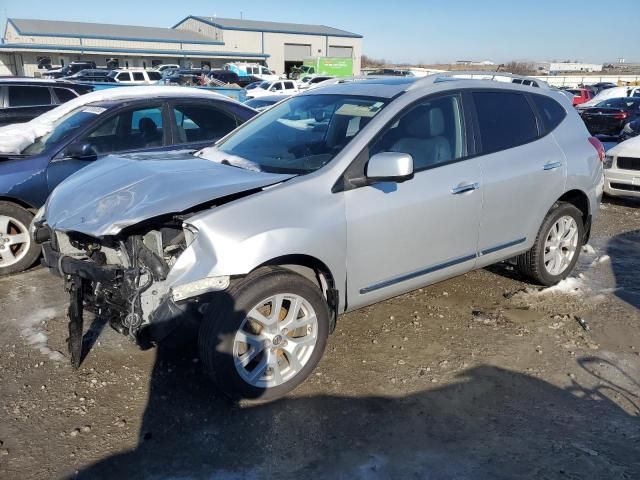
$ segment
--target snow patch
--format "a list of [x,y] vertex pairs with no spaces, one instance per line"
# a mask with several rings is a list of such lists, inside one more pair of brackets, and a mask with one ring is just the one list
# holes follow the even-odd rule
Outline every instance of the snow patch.
[[570,277],[563,280],[557,284],[539,291],[538,293],[541,295],[552,294],[560,294],[575,295],[581,293],[585,287],[585,283],[583,278]]
[[55,308],[46,308],[37,311],[29,317],[17,321],[22,328],[21,333],[27,344],[32,346],[42,354],[47,356],[54,361],[61,361],[65,357],[58,351],[54,351],[47,346],[48,337],[43,327],[44,322],[54,319],[58,312]]
[[596,253],[595,249],[591,246],[592,245],[587,244],[582,247],[583,254],[584,253],[588,255],[595,255]]
[[119,87],[100,90],[82,95],[51,110],[26,123],[21,123],[0,127],[0,153],[9,154],[19,154],[38,138],[52,131],[56,121],[76,109],[90,103],[127,98],[177,96],[185,97],[214,98],[220,101],[236,102],[228,97],[211,91],[188,87],[166,86],[132,86],[128,87]]

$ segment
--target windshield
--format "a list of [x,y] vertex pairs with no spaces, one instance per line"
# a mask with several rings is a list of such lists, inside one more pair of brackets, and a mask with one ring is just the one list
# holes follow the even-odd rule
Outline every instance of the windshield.
[[21,153],[25,155],[35,155],[40,153],[50,146],[59,142],[67,139],[77,131],[98,115],[106,110],[101,107],[82,106],[68,113],[57,120],[53,125],[53,129],[46,134],[38,138],[30,145],[24,149]]
[[368,123],[386,104],[385,100],[371,97],[356,97],[340,95],[304,95],[294,97],[273,107],[240,128],[212,149],[205,149],[199,154],[203,157],[237,166],[251,164],[255,169],[273,173],[290,173],[303,174],[313,172],[330,162]]
[[270,82],[264,82],[259,85],[259,88],[263,89],[268,90],[271,84]]
[[635,105],[640,104],[640,98],[616,98],[607,100],[597,103],[597,107],[610,108],[624,108],[631,107]]

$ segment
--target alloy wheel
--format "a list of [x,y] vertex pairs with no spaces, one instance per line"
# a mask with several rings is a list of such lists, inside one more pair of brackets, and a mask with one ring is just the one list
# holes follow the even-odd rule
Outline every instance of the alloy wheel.
[[298,374],[308,362],[316,346],[318,339],[318,321],[315,311],[309,302],[299,295],[284,293],[272,296],[260,302],[249,311],[235,335],[233,349],[233,357],[235,368],[243,380],[254,387],[271,388],[284,384]]
[[579,230],[576,220],[570,216],[566,215],[559,218],[552,226],[547,235],[544,248],[544,266],[548,273],[555,276],[560,275],[569,267],[576,253],[579,237]]
[[27,227],[20,221],[12,217],[4,215],[0,215],[0,267],[9,267],[21,261],[27,254],[31,245],[31,238]]

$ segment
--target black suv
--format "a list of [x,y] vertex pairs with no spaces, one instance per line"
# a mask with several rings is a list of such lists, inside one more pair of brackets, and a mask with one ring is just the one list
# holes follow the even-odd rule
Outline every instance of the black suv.
[[0,126],[15,123],[26,122],[57,106],[92,90],[92,86],[79,85],[72,82],[13,77],[0,77]]

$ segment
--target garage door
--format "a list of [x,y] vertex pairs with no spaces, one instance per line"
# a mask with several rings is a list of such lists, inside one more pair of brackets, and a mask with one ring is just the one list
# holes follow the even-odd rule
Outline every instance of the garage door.
[[302,61],[306,58],[311,57],[311,45],[297,44],[285,44],[285,61]]
[[330,57],[353,58],[353,47],[337,46],[329,46],[328,56]]

